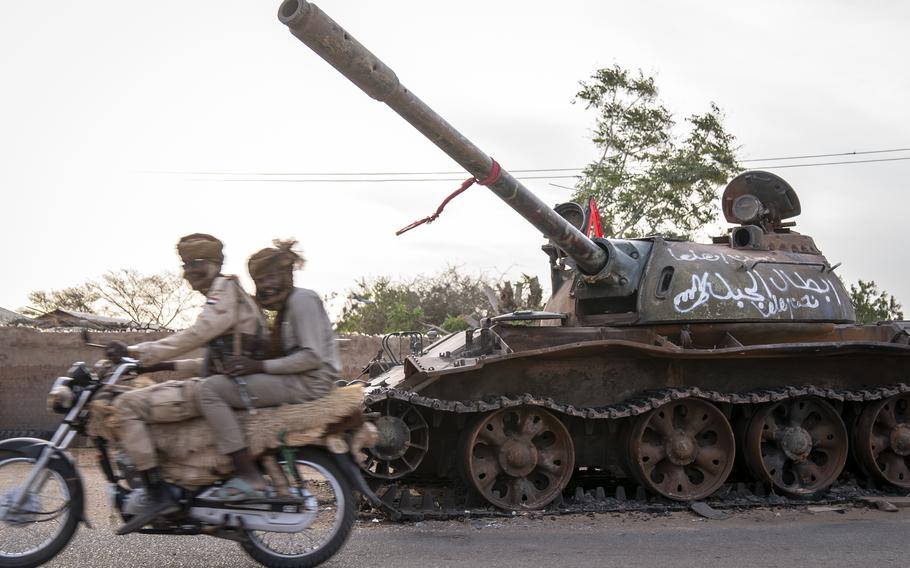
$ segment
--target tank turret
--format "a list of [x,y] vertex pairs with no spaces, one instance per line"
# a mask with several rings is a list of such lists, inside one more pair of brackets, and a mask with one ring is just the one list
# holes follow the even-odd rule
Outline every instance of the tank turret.
[[853,312],[847,294],[809,238],[790,233],[784,220],[799,214],[799,202],[793,189],[779,177],[763,172],[746,172],[731,182],[724,194],[723,211],[728,221],[742,224],[726,238],[712,245],[683,244],[661,239],[589,239],[581,230],[577,208],[550,208],[402,84],[394,72],[315,5],[302,0],[285,0],[279,10],[279,18],[293,34],[372,98],[385,103],[491,190],[550,240],[543,248],[550,258],[553,294],[551,306],[569,315],[568,326],[593,317],[600,323],[652,323],[660,321],[794,319],[802,321],[853,321]]

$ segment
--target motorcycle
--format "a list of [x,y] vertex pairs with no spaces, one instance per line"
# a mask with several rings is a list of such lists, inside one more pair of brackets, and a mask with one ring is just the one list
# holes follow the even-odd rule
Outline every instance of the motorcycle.
[[[180,506],[180,511],[135,532],[160,535],[208,535],[237,542],[250,557],[267,567],[298,568],[317,566],[337,553],[350,535],[355,519],[359,493],[375,506],[382,504],[365,482],[355,461],[361,449],[376,443],[375,427],[366,419],[352,391],[347,393],[349,410],[335,428],[327,427],[293,441],[282,432],[280,441],[260,453],[258,461],[271,483],[266,499],[226,502],[212,499],[227,473],[206,484],[198,485],[169,481],[168,488]],[[49,406],[65,416],[50,440],[19,438],[0,440],[0,568],[28,568],[46,563],[66,547],[82,522],[91,528],[85,513],[85,494],[80,472],[68,450],[77,434],[89,435],[98,451],[99,465],[106,479],[111,507],[126,522],[143,504],[145,489],[137,472],[117,443],[92,431],[92,415],[112,390],[126,388],[117,384],[125,377],[136,377],[137,361],[125,357],[117,364],[94,372],[81,362],[73,365],[65,377],[58,378],[51,390]],[[258,409],[260,415],[273,409]]]

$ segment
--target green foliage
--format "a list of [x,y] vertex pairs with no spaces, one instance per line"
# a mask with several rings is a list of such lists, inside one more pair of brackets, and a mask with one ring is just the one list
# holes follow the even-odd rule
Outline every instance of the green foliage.
[[592,196],[600,209],[605,236],[624,238],[655,234],[686,237],[717,218],[716,188],[742,169],[735,158],[734,137],[725,131],[721,110],[713,102],[706,113],[685,118],[689,133],[679,136],[673,114],[660,102],[658,89],[653,77],[646,76],[639,70],[636,74],[616,65],[596,71],[589,82],[583,82],[575,98],[597,113],[593,141],[601,151],[601,158],[585,167],[584,178],[578,183],[573,199],[585,205]]
[[856,321],[860,323],[874,323],[879,321],[898,320],[903,320],[902,306],[896,299],[885,291],[879,291],[878,287],[874,281],[864,281],[860,279],[857,284],[850,284],[850,294],[856,313]]
[[[419,276],[408,282],[396,282],[387,277],[358,281],[356,289],[348,293],[348,304],[344,307],[336,327],[339,332],[357,332],[371,334],[379,334],[397,331],[420,331],[433,327],[450,332],[466,329],[488,315],[521,309],[540,309],[542,291],[537,278],[524,275],[521,281],[514,285],[507,281],[490,281],[480,275],[474,276],[460,273],[456,267],[450,267],[440,274],[432,276]],[[505,295],[509,298],[508,302],[500,301]],[[499,291],[499,300],[496,296],[494,290]]]
[[442,327],[445,331],[450,332],[462,331],[471,327],[469,323],[461,316],[448,316],[440,327]]
[[373,334],[386,332],[386,330],[418,330],[418,318],[424,314],[419,306],[418,297],[408,286],[393,282],[387,277],[380,277],[370,281],[362,279],[357,282],[357,290],[351,292],[348,296],[349,303],[343,310],[337,325],[337,331],[346,333],[357,332]]

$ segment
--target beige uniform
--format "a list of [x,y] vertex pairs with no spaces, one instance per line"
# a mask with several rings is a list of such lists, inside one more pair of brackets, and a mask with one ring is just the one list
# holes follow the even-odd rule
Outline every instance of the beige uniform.
[[[294,288],[288,298],[280,326],[285,357],[264,361],[264,373],[245,376],[246,388],[253,405],[257,407],[276,406],[285,403],[298,403],[320,398],[332,391],[340,369],[334,333],[321,300],[315,292],[300,288]],[[207,377],[199,391],[201,411],[215,429],[216,443],[219,453],[228,454],[244,449],[247,445],[233,408],[246,408],[238,387],[231,378],[221,375]]]
[[[210,341],[226,335],[230,344],[233,333],[258,334],[267,330],[267,324],[254,300],[243,290],[234,276],[217,276],[212,284],[203,309],[192,326],[161,339],[132,346],[128,349],[130,356],[136,357],[141,365],[150,365],[174,358],[207,345]],[[185,420],[200,415],[198,392],[201,380],[172,381],[125,393],[116,398],[114,403],[119,410],[122,423],[120,434],[121,441],[138,469],[145,470],[155,467],[157,463],[154,445],[145,424]],[[198,376],[204,373],[204,359],[176,360],[176,369],[181,376]]]
[[252,298],[242,289],[234,276],[217,276],[206,296],[206,304],[194,323],[190,327],[158,340],[142,343],[129,347],[129,354],[137,358],[141,365],[151,365],[174,358],[205,345],[210,341],[221,336],[237,332],[254,335],[267,330],[267,325],[260,311]]

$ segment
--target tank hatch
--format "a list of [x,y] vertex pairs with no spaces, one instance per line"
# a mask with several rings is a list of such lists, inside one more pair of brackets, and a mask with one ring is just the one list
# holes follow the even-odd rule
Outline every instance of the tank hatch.
[[729,182],[724,191],[722,199],[722,208],[726,220],[734,224],[759,226],[768,232],[777,231],[795,223],[783,223],[784,220],[798,216],[801,211],[798,196],[790,184],[775,174],[762,171],[746,171]]

